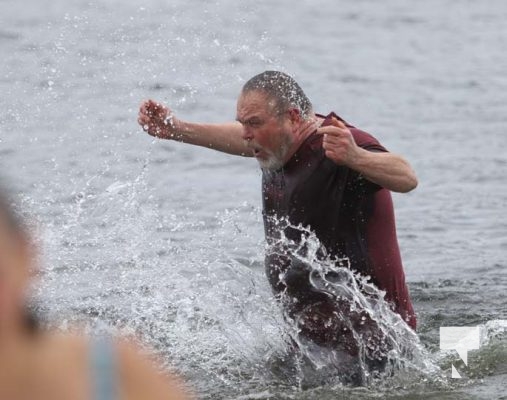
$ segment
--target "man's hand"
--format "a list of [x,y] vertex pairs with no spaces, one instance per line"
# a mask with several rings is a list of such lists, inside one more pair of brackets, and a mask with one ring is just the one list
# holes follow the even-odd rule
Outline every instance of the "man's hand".
[[147,100],[141,104],[138,117],[138,122],[143,128],[147,132],[152,136],[164,139],[170,139],[174,138],[178,132],[179,121],[172,114],[171,110],[162,104],[151,100]]
[[302,122],[299,126],[297,130],[294,135],[295,140],[301,142],[303,142],[309,135],[310,134],[317,130],[319,126],[319,121],[315,118],[311,118],[307,120]]
[[317,129],[318,134],[323,134],[323,146],[326,156],[337,164],[346,166],[353,168],[354,165],[362,150],[355,142],[351,132],[350,131],[343,122],[335,118],[331,120],[331,125]]

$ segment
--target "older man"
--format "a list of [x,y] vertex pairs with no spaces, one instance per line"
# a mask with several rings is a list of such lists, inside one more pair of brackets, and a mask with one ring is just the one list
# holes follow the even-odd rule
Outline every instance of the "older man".
[[333,112],[326,116],[314,113],[311,103],[297,82],[286,74],[276,71],[267,71],[252,78],[244,86],[237,102],[237,122],[221,124],[196,124],[177,119],[167,107],[150,100],[141,105],[138,121],[150,135],[206,147],[231,154],[256,157],[263,171],[263,213],[267,243],[272,245],[266,255],[266,274],[276,294],[288,294],[289,301],[284,303],[291,318],[304,317],[300,332],[318,345],[333,346],[341,343],[352,353],[356,350],[344,333],[359,320],[369,320],[366,314],[359,311],[349,311],[353,324],[340,324],[339,318],[346,318],[347,307],[312,285],[310,281],[311,266],[290,254],[290,246],[281,251],[277,244],[282,236],[297,246],[308,236],[308,231],[313,231],[321,244],[320,255],[337,260],[347,257],[351,269],[365,276],[370,276],[373,283],[387,294],[385,298],[409,326],[415,329],[416,321],[406,284],[396,236],[393,208],[390,191],[407,192],[417,187],[417,180],[410,166],[402,157],[388,152],[374,137],[348,124]]

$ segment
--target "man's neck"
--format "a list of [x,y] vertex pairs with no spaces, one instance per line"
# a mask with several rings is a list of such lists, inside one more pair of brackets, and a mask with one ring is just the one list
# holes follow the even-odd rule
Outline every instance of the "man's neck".
[[323,124],[324,118],[323,118],[312,113],[308,118],[301,122],[300,129],[295,135],[295,139],[290,148],[284,161],[284,165],[290,160],[305,141]]

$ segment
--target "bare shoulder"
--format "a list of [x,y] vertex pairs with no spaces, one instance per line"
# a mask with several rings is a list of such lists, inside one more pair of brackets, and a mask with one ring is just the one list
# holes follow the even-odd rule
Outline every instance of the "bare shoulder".
[[89,398],[90,389],[89,378],[88,355],[88,346],[87,341],[84,337],[74,336],[52,332],[45,332],[38,335],[33,344],[32,350],[34,378],[40,385],[39,398],[52,398],[57,399],[66,398],[70,398],[78,400]]
[[53,332],[41,335],[39,342],[42,344],[41,349],[49,359],[57,359],[60,361],[70,361],[74,364],[78,365],[82,363],[87,355],[89,344],[89,340],[83,336],[57,333]]
[[[116,373],[118,377],[119,398],[123,400],[139,399],[148,400],[188,400],[192,398],[185,393],[182,381],[175,376],[163,371],[161,362],[155,357],[150,355],[134,342],[119,339],[111,341],[116,357]],[[39,340],[41,351],[40,355],[48,375],[48,379],[67,377],[66,382],[72,385],[71,390],[84,393],[89,391],[89,374],[90,352],[94,339],[78,334],[61,334],[53,332],[42,335]]]
[[179,400],[186,400],[191,398],[185,392],[182,381],[170,374],[162,371],[161,364],[159,360],[154,356],[150,356],[138,346],[131,342],[120,340],[115,342],[118,358],[121,398],[126,400],[142,398],[148,400],[160,400],[164,399]]

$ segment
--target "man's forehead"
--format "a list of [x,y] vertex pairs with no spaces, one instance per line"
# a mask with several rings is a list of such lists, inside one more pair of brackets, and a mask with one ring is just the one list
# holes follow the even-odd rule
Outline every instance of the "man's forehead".
[[264,115],[270,111],[274,105],[274,103],[266,94],[259,91],[250,91],[245,93],[241,93],[238,99],[237,106],[237,114],[238,118],[248,118],[255,115]]

